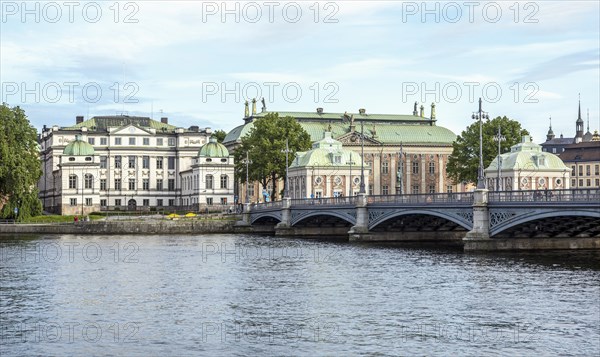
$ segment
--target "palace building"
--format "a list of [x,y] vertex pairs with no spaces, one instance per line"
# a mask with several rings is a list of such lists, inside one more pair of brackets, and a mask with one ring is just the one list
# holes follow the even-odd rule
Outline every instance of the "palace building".
[[[78,116],[74,126],[44,128],[39,136],[40,152],[43,174],[38,186],[44,210],[62,214],[83,214],[103,210],[152,210],[191,207],[200,208],[206,205],[233,203],[233,160],[226,151],[212,150],[213,143],[208,143],[211,132],[210,128],[201,129],[195,125],[185,129],[168,124],[168,117],[157,121],[147,117],[117,115],[94,117],[84,121],[82,116]],[[213,177],[213,189],[205,181],[209,175]],[[208,156],[217,153],[214,159]]]
[[[384,195],[402,193],[461,192],[466,189],[464,185],[451,182],[447,177],[446,166],[456,135],[448,129],[437,125],[435,110],[435,104],[432,103],[429,117],[425,117],[425,107],[415,102],[412,115],[398,114],[382,114],[370,113],[360,108],[357,113],[330,113],[319,107],[313,112],[292,112],[278,111],[279,117],[292,116],[307,131],[314,143],[322,140],[327,132],[347,150],[353,151],[357,162],[362,159],[369,168],[368,175],[365,179],[367,193],[371,195]],[[261,118],[274,111],[268,111],[264,102],[260,113],[256,109],[256,100],[252,100],[252,111],[246,102],[244,123],[230,131],[223,142],[230,151],[235,151],[242,139],[252,129],[254,120]],[[257,201],[262,189],[257,182],[248,186],[251,201]],[[245,186],[240,184],[237,188],[240,197],[245,197]],[[364,138],[364,157],[361,157],[361,138]],[[331,197],[332,192],[323,191],[324,197]],[[306,189],[303,194],[310,198],[310,192]],[[361,170],[358,165],[353,170]],[[282,190],[284,184],[278,183]]]

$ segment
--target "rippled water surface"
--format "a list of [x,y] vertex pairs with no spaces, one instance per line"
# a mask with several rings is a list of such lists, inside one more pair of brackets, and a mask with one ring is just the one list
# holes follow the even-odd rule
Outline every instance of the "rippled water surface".
[[466,254],[459,251],[410,248],[388,245],[362,245],[345,242],[292,239],[239,235],[160,236],[60,236],[1,237],[0,244],[0,356],[124,355],[128,356],[317,355],[472,355],[559,355],[596,356],[600,354],[600,254],[587,252],[486,254]]

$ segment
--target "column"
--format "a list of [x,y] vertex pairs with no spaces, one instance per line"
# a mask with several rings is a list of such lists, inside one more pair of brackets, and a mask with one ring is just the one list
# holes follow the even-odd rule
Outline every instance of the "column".
[[421,182],[420,186],[421,186],[420,192],[422,193],[426,193],[428,192],[428,188],[426,182],[426,171],[428,171],[428,167],[426,165],[426,155],[421,153],[420,158],[420,166],[421,178]]
[[411,185],[412,166],[411,161],[411,155],[407,153],[406,158],[406,184],[405,182],[406,187],[405,192],[407,194],[412,194]]

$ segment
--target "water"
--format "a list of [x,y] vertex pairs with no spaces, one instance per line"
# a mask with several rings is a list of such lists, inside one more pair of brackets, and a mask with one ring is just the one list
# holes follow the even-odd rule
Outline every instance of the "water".
[[600,354],[600,254],[588,252],[485,254],[466,254],[459,251],[410,248],[388,245],[366,245],[338,242],[235,235],[165,236],[59,236],[2,237],[0,244],[0,356],[118,356],[149,356],[348,355],[472,355],[539,355],[590,356]]

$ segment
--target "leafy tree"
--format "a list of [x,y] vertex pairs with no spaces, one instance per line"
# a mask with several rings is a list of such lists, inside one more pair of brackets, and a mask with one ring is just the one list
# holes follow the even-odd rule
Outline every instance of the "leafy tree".
[[[297,152],[308,150],[311,146],[310,136],[293,117],[279,117],[278,113],[269,113],[265,117],[255,120],[249,133],[241,139],[241,145],[236,149],[234,154],[236,165],[236,176],[242,184],[246,182],[246,165],[245,161],[247,152],[251,162],[248,171],[250,181],[259,181],[264,188],[271,182],[276,182],[280,177],[285,179],[286,169],[286,155],[285,151],[286,145],[286,139],[288,139],[289,155],[289,164],[294,159]],[[274,199],[277,197],[275,184],[270,197]]]
[[222,143],[224,140],[227,134],[225,131],[219,129],[214,132],[213,132],[212,136],[216,138],[219,143]]
[[14,217],[14,207],[19,209],[16,219],[21,220],[41,213],[42,208],[38,195],[37,183],[42,174],[37,141],[37,133],[35,128],[31,126],[23,110],[19,106],[11,108],[4,102],[0,107],[0,218]]
[[[464,181],[473,183],[477,182],[479,162],[479,122],[478,120],[465,129],[453,144],[453,151],[449,158],[447,166],[447,174],[455,183]],[[507,152],[511,146],[521,142],[521,136],[529,134],[527,130],[523,129],[518,121],[512,120],[505,116],[483,121],[482,138],[483,136],[482,145],[484,169],[494,160],[498,153],[498,145],[494,138],[498,132],[498,126],[501,126],[501,134],[507,139],[501,143],[501,153]]]

